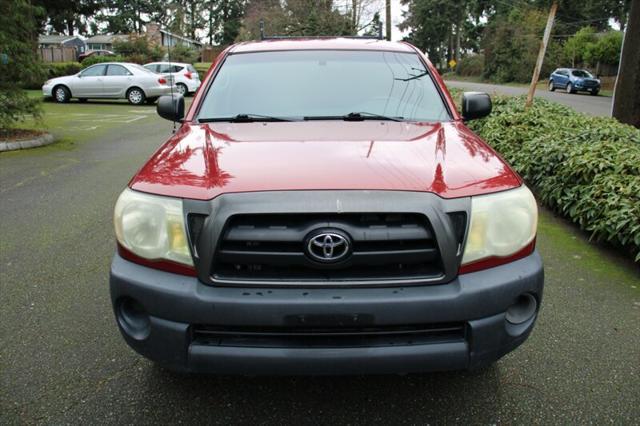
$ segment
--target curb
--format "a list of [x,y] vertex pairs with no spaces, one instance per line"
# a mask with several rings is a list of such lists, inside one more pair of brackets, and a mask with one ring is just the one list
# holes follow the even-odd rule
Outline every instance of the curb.
[[12,142],[0,142],[0,152],[5,152],[23,149],[33,148],[48,145],[52,143],[56,140],[54,136],[50,133],[46,133],[34,139],[24,140]]

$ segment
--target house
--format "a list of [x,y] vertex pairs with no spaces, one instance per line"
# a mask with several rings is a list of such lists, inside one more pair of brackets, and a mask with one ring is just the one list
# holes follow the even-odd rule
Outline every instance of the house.
[[113,51],[113,43],[119,41],[124,41],[128,40],[129,36],[124,34],[116,34],[114,35],[96,35],[89,38],[85,41],[88,50],[108,50]]
[[76,48],[76,54],[78,55],[85,52],[86,48],[85,42],[81,38],[76,36],[58,35],[40,35],[38,39],[39,48],[44,49],[48,49],[55,48],[59,49],[65,47],[72,48]]
[[165,47],[178,45],[185,46],[198,51],[202,49],[203,43],[186,37],[175,34],[161,28],[159,24],[151,22],[146,25],[146,36],[151,42],[151,43]]

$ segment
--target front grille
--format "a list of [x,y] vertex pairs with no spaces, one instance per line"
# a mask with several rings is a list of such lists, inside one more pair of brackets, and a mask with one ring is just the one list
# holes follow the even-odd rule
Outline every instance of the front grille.
[[[383,285],[391,282],[424,281],[439,279],[443,274],[441,258],[432,229],[425,216],[418,214],[386,214],[346,213],[342,214],[258,214],[233,216],[228,220],[220,238],[212,267],[212,280],[219,282],[233,282],[289,285],[296,284],[331,284],[344,285],[358,283],[379,284]],[[353,248],[351,255],[343,261],[335,264],[316,263],[305,251],[306,242],[310,234],[319,229],[340,230],[350,237]]]
[[201,325],[191,326],[192,343],[213,346],[299,348],[329,348],[397,346],[419,345],[460,341],[465,339],[465,327],[464,323],[447,324],[348,328],[342,328],[332,327],[328,328],[254,327],[220,327]]

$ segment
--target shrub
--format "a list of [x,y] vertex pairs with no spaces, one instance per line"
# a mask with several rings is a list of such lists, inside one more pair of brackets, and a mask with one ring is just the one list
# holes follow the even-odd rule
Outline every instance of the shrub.
[[496,149],[531,186],[537,193],[539,201],[565,216],[591,234],[593,239],[606,241],[629,249],[635,256],[636,261],[640,261],[640,130],[609,118],[593,117],[578,113],[567,107],[540,99],[528,110],[524,110],[524,98],[495,96],[494,109],[490,117],[470,123],[470,127]]
[[172,47],[170,53],[172,62],[189,63],[191,64],[197,60],[199,56],[199,52],[186,46],[178,45]]
[[212,64],[213,63],[207,62],[202,62],[198,63],[195,63],[194,66],[199,75],[201,81],[204,81],[204,78]]
[[456,74],[463,76],[480,76],[483,74],[485,57],[481,54],[474,55],[470,55],[460,60],[456,68]]
[[157,46],[153,46],[145,36],[140,36],[132,34],[127,39],[114,42],[113,47],[115,52],[122,57],[124,57],[126,61],[141,64],[161,60],[165,53],[162,47]]
[[46,75],[48,79],[62,76],[71,75],[78,73],[83,67],[79,62],[63,62],[59,63],[47,63],[43,65]]
[[0,5],[0,53],[3,57],[0,63],[0,129],[8,129],[23,120],[26,115],[30,114],[37,118],[41,115],[40,101],[30,97],[22,90],[22,86],[28,84],[30,79],[42,79],[42,70],[39,59],[36,54],[37,38],[36,17],[41,18],[39,15],[40,9],[33,7],[29,1],[15,0],[3,0]]
[[125,58],[121,56],[115,55],[117,56],[101,56],[93,55],[88,57],[82,61],[81,66],[83,69],[95,64],[99,63],[110,62],[126,62]]

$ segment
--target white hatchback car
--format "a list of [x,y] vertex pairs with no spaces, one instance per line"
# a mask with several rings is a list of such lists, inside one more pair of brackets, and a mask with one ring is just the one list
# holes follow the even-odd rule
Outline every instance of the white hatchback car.
[[[90,66],[75,75],[60,77],[49,80],[42,86],[42,92],[45,97],[52,97],[56,102],[63,103],[67,102],[72,98],[77,98],[81,101],[85,101],[90,98],[125,98],[132,104],[137,105],[145,103],[153,103],[160,96],[172,93],[172,88],[167,78],[158,75],[137,64],[116,62],[118,63],[101,63]],[[178,91],[174,86],[173,90]]]
[[201,83],[198,73],[193,65],[185,63],[167,62],[154,62],[143,65],[145,68],[153,72],[173,77],[178,92],[184,96],[197,91]]

